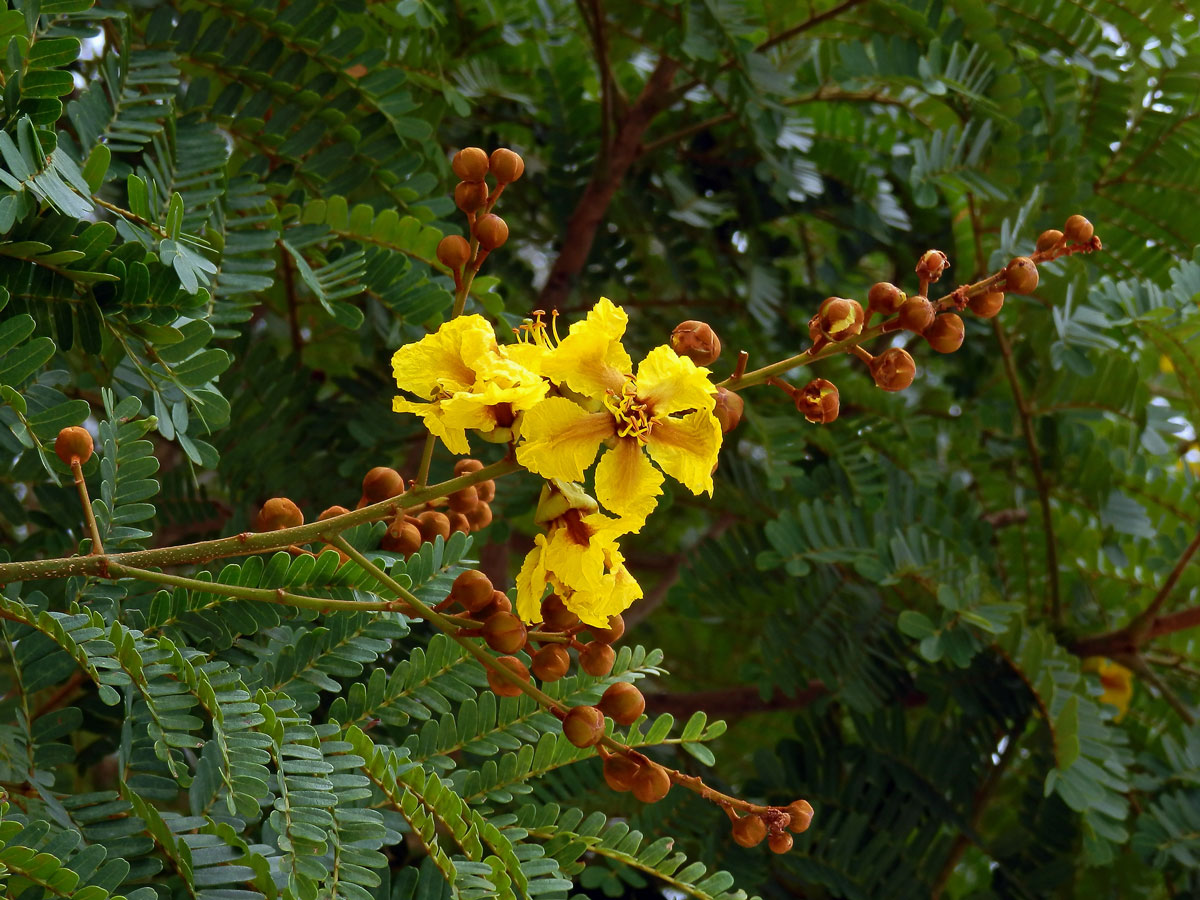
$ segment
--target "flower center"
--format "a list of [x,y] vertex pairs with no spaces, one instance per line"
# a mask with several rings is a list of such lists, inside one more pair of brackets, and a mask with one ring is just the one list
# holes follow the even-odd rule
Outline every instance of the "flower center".
[[527,319],[519,327],[512,329],[521,343],[529,343],[549,350],[553,349],[560,341],[557,331],[557,324],[558,310],[552,310],[549,329],[544,320],[545,312],[539,309],[531,312],[532,319]]
[[628,378],[620,392],[609,389],[604,399],[605,406],[614,416],[617,421],[617,433],[619,437],[634,437],[644,444],[650,434],[653,426],[651,409],[637,396],[637,387],[632,378]]

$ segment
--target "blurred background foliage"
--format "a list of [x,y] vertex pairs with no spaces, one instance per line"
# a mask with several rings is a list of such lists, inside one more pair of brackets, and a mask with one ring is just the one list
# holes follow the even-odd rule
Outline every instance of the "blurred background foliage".
[[[510,327],[538,307],[576,318],[603,294],[629,311],[634,359],[688,317],[709,321],[727,349],[714,370],[724,378],[741,348],[760,366],[806,347],[809,318],[826,295],[859,298],[879,279],[915,291],[914,262],[928,248],[947,252],[956,284],[981,278],[1076,212],[1092,220],[1105,250],[1045,266],[1034,297],[1010,297],[997,320],[968,319],[964,348],[946,357],[910,340],[920,375],[904,394],[883,394],[848,356],[817,365],[842,391],[841,419],[813,427],[773,388],[748,391],[744,423],[726,441],[712,503],[676,492],[626,550],[648,596],[631,610],[625,645],[662,648],[626,662],[653,676],[650,711],[729,719],[729,731],[663,748],[721,789],[764,802],[812,801],[815,824],[785,857],[733,846],[722,814],[684,791],[651,808],[605,790],[593,760],[498,776],[482,759],[537,742],[549,725],[519,727],[464,758],[452,726],[481,683],[478,671],[370,732],[380,754],[402,747],[522,847],[546,846],[541,893],[612,896],[997,897],[1185,897],[1200,891],[1200,733],[1193,724],[1197,690],[1200,364],[1200,28],[1190,4],[1163,0],[811,0],[559,0],[101,3],[27,0],[0,14],[5,55],[0,212],[0,538],[11,560],[74,553],[82,521],[68,478],[49,447],[60,427],[87,421],[100,438],[106,547],[158,546],[243,531],[266,498],[286,494],[309,514],[354,501],[367,468],[389,464],[412,476],[422,443],[416,420],[390,415],[389,355],[448,315],[453,284],[433,255],[440,235],[461,230],[448,159],[459,146],[514,147],[527,167],[497,207],[513,235],[475,283],[468,308]],[[177,797],[182,780],[129,735],[146,711],[128,698],[126,727],[63,665],[35,672],[45,653],[15,609],[89,612],[63,628],[141,628],[280,692],[278,715],[319,724],[363,711],[352,683],[391,673],[449,652],[397,623],[217,622],[215,611],[166,615],[146,586],[75,579],[6,589],[6,692],[0,704],[0,780],[14,798],[0,859],[25,898],[151,891],[220,900],[262,873],[213,875],[198,893],[182,869],[267,851]],[[469,551],[503,585],[532,539],[533,479],[503,481],[494,522]],[[410,839],[374,896],[486,895],[500,877],[477,864],[447,887],[436,852]],[[57,856],[77,877],[24,882],[27,846]],[[175,756],[196,775],[229,771],[213,750]],[[466,548],[411,574],[433,589]],[[1100,655],[1134,672],[1130,681],[1080,667]],[[733,877],[666,865],[673,848]],[[358,836],[375,849],[398,837],[385,820]],[[269,658],[292,642],[303,657],[277,672]],[[417,725],[449,713],[445,742]],[[553,804],[603,812],[613,820],[573,818]],[[104,844],[132,866],[98,868]],[[322,893],[347,897],[317,867]]]

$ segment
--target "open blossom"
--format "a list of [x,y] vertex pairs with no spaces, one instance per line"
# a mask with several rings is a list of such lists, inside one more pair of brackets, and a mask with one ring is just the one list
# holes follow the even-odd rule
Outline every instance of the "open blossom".
[[1118,710],[1115,720],[1120,720],[1128,710],[1133,695],[1133,671],[1105,657],[1090,657],[1083,662],[1082,670],[1098,673],[1103,692],[1099,698],[1101,703],[1111,705]]
[[603,297],[583,321],[573,324],[567,337],[554,346],[541,329],[523,352],[545,377],[590,405],[588,409],[568,397],[549,397],[525,413],[517,459],[525,468],[549,478],[579,482],[604,442],[610,445],[595,469],[596,495],[602,506],[623,519],[627,530],[639,529],[655,506],[664,477],[649,460],[696,494],[713,492],[712,476],[723,434],[714,412],[716,390],[707,377],[708,372],[665,345],[653,349],[632,374],[633,364],[620,342],[628,319],[624,311]]
[[517,613],[528,624],[542,621],[541,602],[548,586],[585,624],[605,627],[611,616],[622,612],[643,595],[640,586],[626,568],[615,540],[627,530],[621,522],[598,512],[596,501],[586,495],[578,485],[553,482],[544,490],[536,518],[548,531],[535,537],[535,547],[527,556],[517,577]]
[[430,432],[441,439],[452,452],[462,454],[469,452],[466,430],[475,430],[485,437],[494,436],[507,440],[518,413],[529,409],[546,395],[547,385],[544,379],[501,353],[491,325],[479,315],[458,317],[446,323],[436,332],[397,350],[392,359],[392,368],[398,387],[423,399],[414,401],[401,397],[393,398],[393,411],[414,413],[421,416]]

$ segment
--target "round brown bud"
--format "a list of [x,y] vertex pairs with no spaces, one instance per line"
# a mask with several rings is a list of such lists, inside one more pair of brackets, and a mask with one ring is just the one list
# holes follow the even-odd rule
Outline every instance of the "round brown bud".
[[476,459],[470,458],[459,459],[455,464],[454,471],[455,476],[460,476],[478,471],[484,467],[482,462]]
[[518,617],[509,612],[498,612],[488,617],[482,628],[484,638],[489,647],[498,652],[507,654],[514,653],[519,650],[527,643],[527,629]]
[[445,514],[433,510],[423,512],[417,517],[419,530],[424,541],[433,543],[436,537],[441,536],[443,540],[448,540],[451,532],[449,520]]
[[488,480],[483,482],[477,483],[474,487],[476,491],[478,500],[482,502],[489,503],[494,500],[496,491],[494,480]]
[[78,426],[74,426],[61,429],[55,440],[55,453],[63,463],[69,466],[76,458],[81,465],[89,460],[94,450],[94,442],[92,436],[85,428]]
[[322,521],[346,514],[350,511],[341,505],[335,505],[328,508],[321,513],[318,518],[318,521]]
[[468,486],[450,494],[448,498],[448,504],[450,509],[457,512],[466,513],[478,505],[479,499],[478,492],[474,486]]
[[482,182],[489,171],[489,158],[486,152],[482,148],[474,147],[466,147],[457,152],[452,159],[451,166],[455,174],[465,182]]
[[926,297],[918,295],[907,299],[900,307],[898,320],[901,327],[907,330],[920,334],[932,323],[936,313],[932,304]]
[[817,424],[829,424],[837,419],[840,409],[840,399],[838,390],[832,382],[820,377],[810,382],[793,396],[797,410],[804,414],[808,421]]
[[843,298],[830,297],[823,302],[819,310],[820,326],[826,336],[833,340],[838,341],[859,334],[862,330],[865,316],[861,306],[857,301]]
[[[494,693],[503,697],[512,697],[519,696],[523,692],[519,685],[512,682],[488,666],[487,671],[487,678],[489,686]],[[495,662],[519,677],[522,681],[529,682],[529,672],[525,665],[518,658],[511,656],[502,656],[496,658]]]
[[564,734],[571,743],[577,747],[583,748],[595,746],[603,739],[605,732],[605,719],[600,710],[592,706],[575,706],[570,709],[564,718],[562,725]]
[[454,198],[456,206],[465,213],[475,213],[486,205],[489,193],[486,183],[482,182],[472,182],[462,181],[456,185],[454,192]]
[[1085,244],[1091,241],[1094,234],[1094,228],[1091,222],[1083,216],[1077,214],[1069,217],[1064,226],[1064,233],[1068,241],[1072,243]]
[[873,285],[868,292],[868,308],[877,311],[886,316],[894,315],[907,298],[906,294],[893,284],[886,282],[881,282]]
[[919,278],[932,282],[938,281],[945,270],[950,266],[947,256],[941,251],[932,249],[925,252],[918,262],[915,270]]
[[474,228],[474,235],[483,249],[490,251],[497,249],[505,243],[508,237],[508,226],[502,218],[490,212],[476,221]]
[[532,658],[532,672],[539,679],[545,682],[554,682],[565,676],[570,671],[570,655],[562,644],[548,644],[536,652]]
[[589,630],[594,640],[601,643],[612,644],[624,634],[625,628],[623,617],[618,614],[609,617],[607,628],[602,628],[593,625],[589,626]]
[[472,529],[471,522],[465,514],[456,511],[452,511],[448,514],[448,518],[452,533],[459,532],[466,534],[470,534]]
[[963,320],[957,315],[953,313],[947,313],[937,317],[923,335],[934,350],[940,353],[951,353],[957,351],[963,343],[965,332]]
[[611,646],[594,641],[586,643],[579,654],[579,662],[581,667],[586,673],[595,677],[603,677],[611,672],[615,659],[615,653]]
[[482,609],[473,615],[479,619],[485,621],[492,616],[498,613],[511,613],[513,608],[511,602],[508,598],[502,591],[497,590],[493,592],[490,603]]
[[910,386],[914,379],[916,372],[915,362],[907,351],[898,347],[890,347],[877,356],[870,365],[871,373],[877,386],[884,390],[893,392],[903,390]]
[[1037,266],[1027,257],[1017,257],[1010,261],[1004,272],[1006,287],[1009,293],[1030,294],[1037,288],[1039,280]]
[[479,531],[486,527],[492,522],[493,516],[492,511],[488,503],[480,502],[471,511],[466,514],[473,531]]
[[808,829],[811,823],[814,812],[813,808],[809,802],[801,799],[793,802],[784,810],[790,815],[790,821],[787,827],[791,832],[802,833]]
[[1064,232],[1054,229],[1050,229],[1041,233],[1037,239],[1036,244],[1036,250],[1039,252],[1048,252],[1061,244],[1064,238]]
[[632,783],[632,792],[639,801],[647,804],[661,801],[668,793],[671,786],[670,776],[663,767],[651,762],[647,765],[641,766]]
[[741,420],[744,408],[744,401],[738,393],[718,386],[715,403],[714,414],[720,423],[723,433],[728,433],[738,426]]
[[470,259],[470,249],[468,241],[460,235],[448,235],[439,242],[436,252],[438,260],[453,270],[461,269]]
[[388,467],[375,467],[368,472],[362,482],[363,499],[368,503],[376,503],[402,494],[405,488],[404,480],[396,470]]
[[632,724],[644,713],[646,705],[644,697],[634,685],[626,682],[618,682],[609,686],[604,693],[598,705],[602,712],[613,719],[618,725],[627,726]]
[[622,754],[612,754],[604,758],[603,769],[605,781],[612,790],[620,792],[629,791],[632,787],[633,782],[642,768],[638,763]]
[[522,157],[511,149],[500,148],[493,151],[490,158],[490,170],[500,184],[506,184],[517,181],[524,173],[524,162]]
[[1000,312],[1004,304],[1005,293],[997,291],[994,291],[972,297],[968,301],[968,306],[974,313],[982,318],[992,318]]
[[391,524],[381,540],[381,549],[403,555],[407,557],[420,550],[423,540],[420,530],[410,522],[400,521]]
[[491,602],[495,587],[486,574],[477,570],[466,570],[458,575],[453,582],[449,596],[453,601],[457,602],[470,612],[478,612]]
[[675,327],[670,336],[670,346],[678,355],[687,357],[699,366],[708,366],[718,358],[721,352],[721,343],[713,329],[706,323],[696,320],[686,320]]
[[565,631],[574,627],[579,624],[580,620],[576,614],[567,608],[559,596],[552,593],[542,601],[541,608],[543,620],[548,631]]
[[256,530],[260,532],[274,531],[292,527],[296,527],[304,523],[304,515],[293,501],[287,498],[272,498],[267,501],[259,512],[256,522]]
[[768,844],[772,852],[778,854],[782,854],[786,853],[792,849],[793,843],[792,835],[785,831],[770,835]]
[[733,823],[732,834],[734,841],[741,847],[748,848],[756,846],[762,842],[766,836],[767,828],[762,818],[753,814],[746,814],[739,818]]

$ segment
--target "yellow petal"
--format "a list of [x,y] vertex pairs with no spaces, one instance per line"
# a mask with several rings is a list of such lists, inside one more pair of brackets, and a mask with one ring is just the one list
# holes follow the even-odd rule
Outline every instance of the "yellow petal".
[[530,381],[509,386],[489,378],[481,381],[472,390],[455,392],[451,398],[440,401],[445,421],[449,425],[463,428],[490,431],[497,426],[496,408],[507,403],[505,427],[511,425],[514,413],[530,408],[543,399],[548,388],[547,383],[539,378],[533,377]]
[[606,298],[601,298],[585,319],[572,325],[566,338],[544,358],[539,372],[555,383],[564,383],[574,391],[595,398],[603,397],[607,390],[620,390],[625,381],[625,376],[632,373],[632,361],[620,342],[628,320],[626,313]]
[[394,397],[392,407],[394,412],[400,413],[409,412],[420,416],[429,432],[442,440],[446,447],[454,454],[461,455],[469,453],[470,449],[464,428],[447,424],[444,418],[440,402],[426,403],[410,401],[401,397]]
[[656,497],[661,494],[663,478],[646,457],[639,442],[632,438],[619,439],[615,446],[604,454],[595,472],[596,496],[602,506],[620,517],[629,530],[638,530],[657,504]]
[[540,534],[535,537],[535,547],[527,555],[518,574],[516,581],[517,592],[516,613],[526,623],[533,624],[542,622],[541,602],[546,586],[546,573],[543,561],[543,555],[546,544],[546,537]]
[[639,365],[636,380],[638,397],[649,406],[656,417],[687,410],[699,409],[710,413],[714,408],[716,389],[707,377],[709,370],[697,366],[688,358],[679,356],[673,349],[665,345],[654,348]]
[[586,535],[592,530],[585,526],[583,530],[560,527],[554,528],[548,536],[543,557],[545,566],[553,575],[554,580],[574,590],[600,589],[605,571],[605,544],[603,539],[595,540],[588,538],[581,544],[578,539],[581,534]]
[[446,323],[436,332],[397,350],[392,359],[393,373],[399,388],[429,399],[441,390],[467,387],[474,383],[476,376],[475,363],[488,352],[498,353],[493,330],[490,324],[479,315],[458,317]]
[[[564,605],[578,616],[585,624],[606,627],[611,616],[623,612],[637,599],[643,596],[640,586],[624,566],[619,562],[612,571],[605,575],[602,587],[598,590],[587,590],[564,593],[563,598]],[[616,553],[615,558],[620,561],[620,554]]]
[[719,423],[710,412],[697,411],[683,417],[655,421],[647,445],[651,458],[669,475],[684,485],[695,494],[706,493],[711,495],[713,488],[712,471],[716,464],[722,440],[722,431]]
[[517,460],[524,467],[547,478],[559,478],[566,481],[581,481],[586,468],[594,461],[600,442],[615,433],[614,422],[610,413],[589,413],[565,398],[551,396],[525,412],[521,426],[522,442],[517,449]]

